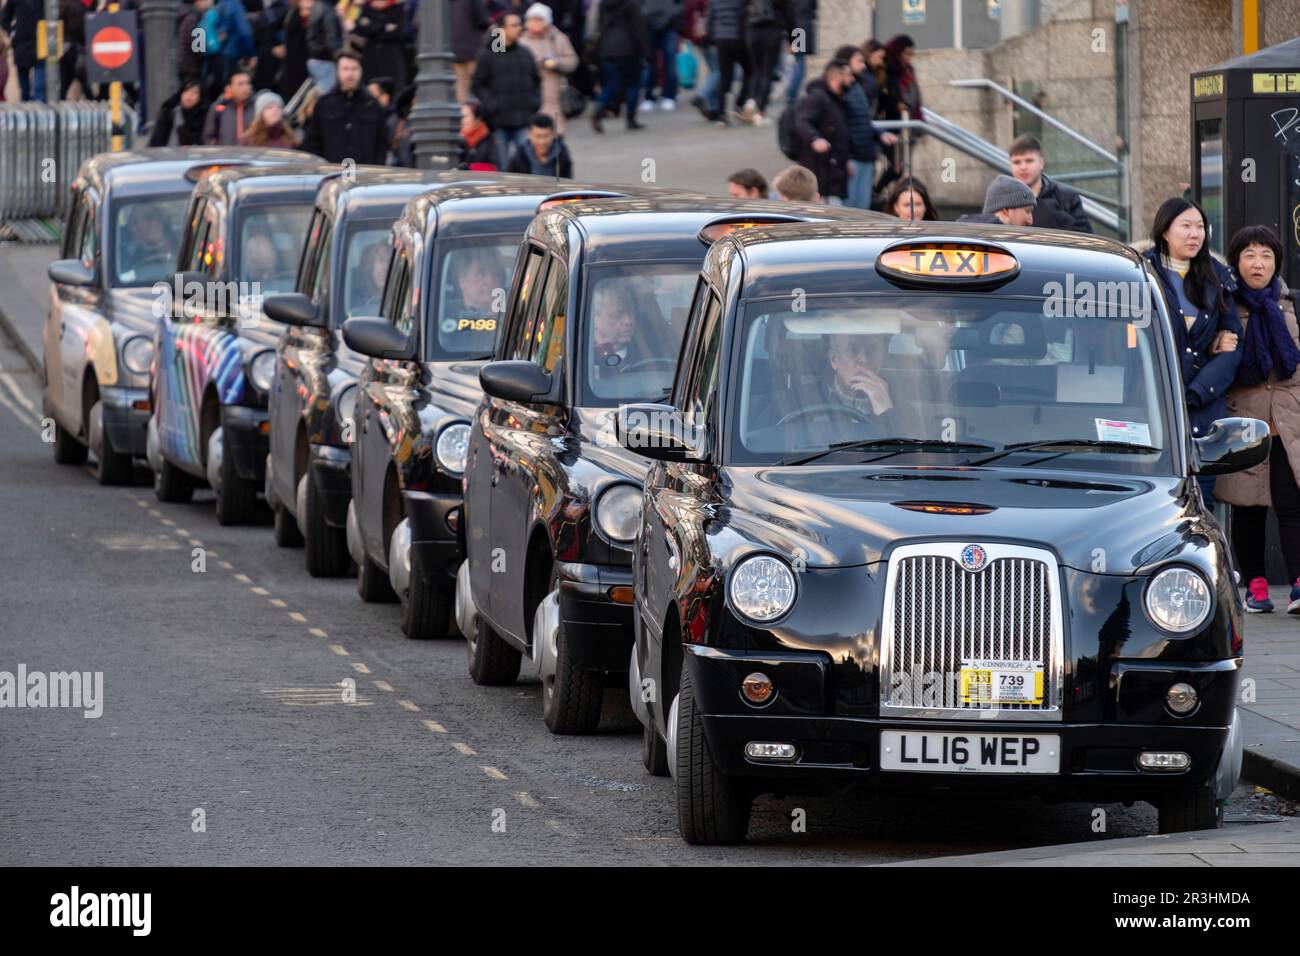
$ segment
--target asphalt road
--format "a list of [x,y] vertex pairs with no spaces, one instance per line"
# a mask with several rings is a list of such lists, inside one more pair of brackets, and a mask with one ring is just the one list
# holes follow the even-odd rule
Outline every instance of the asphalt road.
[[[396,605],[362,605],[351,579],[313,580],[303,570],[301,552],[276,548],[269,527],[221,528],[205,491],[191,505],[160,505],[143,470],[132,488],[99,488],[83,467],[57,466],[39,431],[39,385],[8,342],[0,346],[0,671],[103,671],[103,714],[95,720],[68,709],[0,709],[0,865],[457,864],[866,864],[1154,833],[1153,808],[1106,806],[1106,833],[1093,833],[1091,806],[931,800],[761,799],[748,845],[724,849],[688,847],[677,834],[672,783],[643,773],[639,729],[624,702],[607,713],[598,736],[554,737],[542,725],[539,687],[478,688],[467,677],[463,641],[416,643],[401,636]],[[1228,826],[1268,819],[1245,786]],[[791,811],[806,811],[807,832],[792,832]],[[206,571],[194,571],[194,548],[204,549]],[[355,680],[355,701],[345,702],[342,681]]]

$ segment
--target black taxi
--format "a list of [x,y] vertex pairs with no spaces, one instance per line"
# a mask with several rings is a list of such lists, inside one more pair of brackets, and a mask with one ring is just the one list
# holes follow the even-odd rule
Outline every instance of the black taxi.
[[161,316],[155,284],[170,279],[190,194],[197,180],[214,169],[236,165],[258,166],[309,160],[309,155],[287,150],[226,147],[132,149],[86,159],[72,184],[72,197],[57,259],[47,267],[51,281],[49,308],[43,330],[45,387],[43,397],[44,412],[55,424],[53,448],[56,463],[80,464],[94,451],[96,477],[102,485],[130,482],[135,459],[144,457],[149,404],[147,390],[153,331]]
[[670,385],[700,266],[709,243],[723,233],[764,223],[795,223],[807,218],[878,218],[873,214],[827,207],[701,197],[640,196],[556,204],[536,215],[520,248],[506,314],[506,329],[491,362],[478,371],[485,397],[470,428],[465,476],[466,559],[457,576],[457,620],[469,643],[469,672],[477,684],[503,684],[515,681],[526,653],[541,679],[545,723],[555,733],[592,733],[598,724],[605,687],[624,684],[632,642],[632,543],[639,526],[642,477],[650,461],[620,448],[611,423],[619,405],[662,398]]
[[1268,428],[1260,421],[1228,418],[1192,441],[1164,302],[1141,259],[1126,246],[1090,235],[927,223],[794,226],[737,233],[712,246],[693,294],[690,329],[669,402],[622,409],[619,439],[656,462],[648,475],[634,563],[637,643],[632,665],[648,769],[675,774],[680,833],[691,844],[742,841],[755,794],[831,788],[1037,795],[1050,800],[1146,800],[1158,806],[1161,832],[1216,826],[1241,766],[1236,700],[1242,662],[1242,614],[1224,534],[1202,497],[1195,477],[1246,468],[1268,454]]
[[365,601],[398,599],[402,607],[401,626],[407,636],[420,639],[445,637],[450,627],[455,575],[462,558],[460,515],[468,424],[479,401],[478,369],[493,353],[519,241],[541,202],[554,192],[554,181],[536,177],[482,173],[448,173],[445,180],[411,200],[393,226],[383,305],[344,323],[343,334],[351,349],[371,357],[361,372],[354,415],[356,439],[352,445],[352,502],[346,512],[347,543],[358,570],[358,591]]
[[318,162],[272,168],[219,170],[202,178],[193,191],[176,254],[176,271],[158,288],[167,318],[157,324],[150,380],[151,413],[147,429],[146,456],[154,473],[155,494],[162,502],[188,501],[197,485],[206,481],[216,494],[216,515],[222,524],[246,523],[253,518],[264,477],[269,431],[267,404],[275,373],[275,346],[284,326],[266,317],[261,304],[268,295],[293,290],[317,188],[338,166]]
[[275,380],[269,397],[270,447],[266,464],[265,494],[274,514],[274,538],[282,547],[304,547],[306,569],[313,576],[345,575],[351,567],[345,529],[351,486],[350,466],[356,381],[367,359],[342,342],[342,323],[351,316],[378,314],[390,257],[390,229],[409,199],[427,190],[466,181],[470,174],[370,169],[349,177],[341,173],[324,178],[318,189],[293,292],[269,296],[262,305],[267,316],[286,327],[276,346]]

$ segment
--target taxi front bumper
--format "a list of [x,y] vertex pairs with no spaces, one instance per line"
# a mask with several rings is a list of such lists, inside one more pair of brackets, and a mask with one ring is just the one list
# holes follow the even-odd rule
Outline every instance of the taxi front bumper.
[[323,515],[326,523],[331,527],[342,528],[346,526],[347,513],[352,494],[351,467],[351,454],[349,449],[323,444],[313,444],[310,449],[309,466],[311,477],[323,506]]
[[254,482],[261,486],[265,480],[266,457],[269,451],[269,414],[267,409],[233,405],[222,406],[221,414],[223,446],[223,454],[230,456],[237,474],[241,479]]
[[151,414],[148,387],[134,388],[105,386],[100,391],[101,412],[104,431],[113,450],[143,459],[146,454],[148,420]]
[[[633,576],[631,567],[561,562],[557,564],[560,619],[565,625],[569,651],[576,667],[605,670],[609,674],[626,674],[629,667],[630,653],[635,639],[631,598]],[[620,595],[625,596],[625,601],[615,599]]]

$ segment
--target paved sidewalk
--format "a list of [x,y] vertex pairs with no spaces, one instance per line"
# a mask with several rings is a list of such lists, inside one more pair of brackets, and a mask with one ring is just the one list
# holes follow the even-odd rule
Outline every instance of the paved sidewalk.
[[1269,589],[1276,611],[1268,614],[1247,614],[1245,624],[1245,682],[1243,688],[1245,747],[1244,776],[1292,800],[1300,799],[1300,615],[1286,614],[1290,589],[1283,586]]
[[42,330],[46,313],[49,284],[47,266],[58,256],[58,247],[53,244],[24,244],[0,242],[0,329],[14,341],[18,349],[38,376],[43,375],[42,352]]

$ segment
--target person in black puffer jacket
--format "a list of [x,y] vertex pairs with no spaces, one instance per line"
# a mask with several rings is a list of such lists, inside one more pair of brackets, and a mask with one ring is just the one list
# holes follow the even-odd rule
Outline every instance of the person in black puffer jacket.
[[148,145],[152,147],[179,146],[194,146],[203,144],[203,131],[208,105],[202,98],[201,85],[197,78],[192,77],[183,81],[181,89],[162,104],[152,129]]
[[843,99],[850,135],[850,164],[846,205],[866,210],[872,206],[872,187],[875,175],[875,163],[882,147],[892,146],[897,141],[893,134],[879,130],[872,120],[873,114],[866,87],[861,78],[870,75],[866,57],[861,49],[852,45],[843,45],[836,50],[835,57],[847,61],[854,75],[854,81],[846,88]]
[[337,75],[335,89],[320,97],[305,127],[302,149],[320,156],[330,163],[338,163],[350,158],[357,164],[385,165],[389,144],[387,119],[381,106],[361,85],[362,65],[358,54],[344,48],[336,57]]
[[643,61],[647,58],[649,46],[648,35],[639,0],[600,0],[598,19],[599,53],[601,64],[601,92],[592,112],[592,126],[598,132],[603,132],[602,118],[610,112],[611,105],[622,95],[624,103],[626,124],[629,130],[644,128],[635,118],[640,91]]
[[711,118],[719,124],[727,124],[727,97],[731,90],[735,69],[738,65],[743,72],[740,92],[736,99],[738,105],[748,103],[754,83],[752,65],[748,48],[745,20],[744,0],[709,0],[704,29],[709,42],[716,48],[719,70],[719,85],[716,99],[717,109]]
[[473,97],[479,101],[485,120],[492,129],[497,151],[497,167],[504,170],[507,166],[513,151],[526,136],[529,121],[541,106],[541,81],[533,54],[518,41],[522,33],[522,20],[519,14],[507,11],[501,18],[499,25],[490,32],[476,59],[471,89]]
[[850,151],[850,130],[844,102],[844,93],[854,81],[848,61],[833,58],[827,63],[822,78],[811,82],[797,108],[795,125],[800,144],[799,164],[811,170],[817,177],[819,192],[823,198],[838,197],[841,201],[846,197]]

